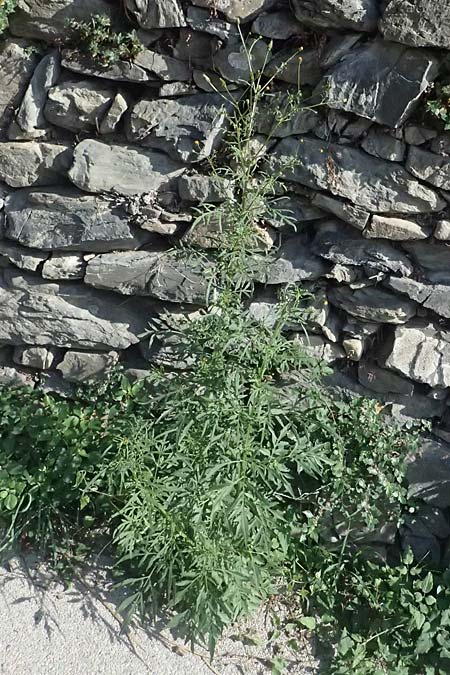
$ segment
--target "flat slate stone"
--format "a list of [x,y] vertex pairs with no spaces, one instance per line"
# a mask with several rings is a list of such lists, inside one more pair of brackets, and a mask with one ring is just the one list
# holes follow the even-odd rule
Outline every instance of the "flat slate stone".
[[208,286],[208,281],[204,273],[205,269],[203,265],[188,258],[179,256],[174,253],[161,253],[145,251],[137,251],[130,253],[113,253],[97,256],[88,263],[85,279],[86,284],[99,288],[112,290],[124,295],[151,296],[166,301],[180,303],[204,304]]
[[32,141],[28,142],[8,142],[0,143],[0,180],[15,188],[31,186],[42,186],[59,184],[67,182],[67,172],[71,165],[73,157],[72,149],[67,146]]
[[290,11],[281,10],[280,11],[266,12],[259,15],[252,24],[252,34],[259,35],[270,39],[283,40],[287,40],[292,37],[302,34],[302,27],[300,22],[295,21]]
[[343,349],[337,344],[327,341],[324,337],[316,335],[311,335],[307,336],[303,333],[296,333],[294,336],[295,341],[301,344],[306,353],[328,364],[330,364],[347,357]]
[[181,199],[190,202],[220,203],[233,196],[232,184],[223,179],[215,179],[211,176],[199,174],[185,174],[178,179],[178,189]]
[[404,138],[405,142],[411,145],[421,145],[437,137],[438,133],[436,130],[412,124],[408,125],[404,128]]
[[408,422],[413,418],[418,421],[428,419],[432,421],[441,418],[445,411],[445,401],[435,399],[423,394],[416,393],[412,396],[408,396],[391,394],[387,397],[388,406],[386,412],[390,413],[394,418],[398,417],[401,423]]
[[358,46],[344,55],[336,65],[327,73],[319,87],[320,91],[329,107],[351,112],[389,127],[397,127],[404,123],[413,112],[422,96],[438,74],[439,68],[439,59],[431,53],[412,49],[405,46],[377,39],[373,42]]
[[404,278],[391,277],[383,281],[385,286],[394,291],[406,295],[413,300],[421,304],[425,308],[433,311],[440,316],[450,319],[450,286],[440,285],[441,284],[432,285],[424,284],[415,280]]
[[[363,151],[347,146],[325,143],[319,140],[305,137],[295,141],[291,138],[281,140],[275,148],[267,166],[281,170],[285,179],[314,189],[327,190],[333,194],[350,200],[356,205],[373,212],[410,213],[432,212],[442,210],[446,205],[445,201],[435,192],[414,179],[401,165],[369,156]],[[293,160],[297,163],[293,168],[288,167]]]
[[46,42],[54,43],[67,38],[68,27],[67,23],[73,19],[80,22],[89,21],[95,14],[114,18],[115,11],[114,6],[105,0],[18,0],[16,9],[9,18],[9,31],[16,36],[32,38]]
[[404,324],[416,314],[416,303],[399,297],[377,286],[372,286],[354,290],[345,285],[328,289],[328,296],[331,303],[340,309],[355,317],[364,321],[394,324]]
[[413,530],[417,536],[425,536],[426,531],[441,539],[447,539],[450,535],[450,528],[447,516],[443,512],[441,509],[432,507],[428,505],[419,505],[414,515],[410,516],[407,522],[407,526]]
[[287,193],[282,196],[275,197],[272,203],[270,200],[268,206],[273,210],[264,216],[264,221],[273,227],[278,230],[283,230],[288,234],[292,234],[301,230],[306,224],[326,217],[327,213],[323,211],[306,198],[301,196],[290,193]]
[[151,30],[157,28],[179,28],[185,26],[186,22],[182,8],[179,0],[125,0],[125,7],[136,19],[139,25],[146,30]]
[[100,123],[99,130],[100,134],[107,134],[114,133],[123,116],[127,110],[129,102],[126,96],[120,92],[118,92],[115,97],[110,107]]
[[437,328],[434,324],[419,320],[414,320],[403,326],[396,328],[392,348],[386,360],[386,366],[400,373],[413,380],[430,386],[443,388],[450,386],[450,334],[444,330]]
[[89,288],[83,284],[71,282],[55,283],[44,282],[36,276],[26,274],[22,271],[4,270],[0,275],[0,339],[3,344],[24,345],[50,345],[60,347],[84,349],[125,349],[139,341],[139,337],[148,327],[148,322],[153,310],[152,305],[146,305],[142,299],[137,303],[131,299],[127,301],[110,293]]
[[278,51],[275,55],[269,62],[265,71],[266,76],[298,86],[302,85],[316,85],[320,80],[322,76],[322,69],[320,63],[320,51],[316,48],[307,48],[300,51],[298,47],[294,47],[286,50]]
[[445,443],[428,437],[423,441],[419,450],[415,455],[409,458],[406,475],[409,486],[409,498],[424,500],[428,504],[444,508],[450,507],[450,446]]
[[0,386],[5,387],[15,387],[13,388],[24,386],[28,388],[34,388],[35,384],[35,379],[32,373],[23,371],[23,370],[7,366],[0,366]]
[[39,250],[26,248],[11,242],[0,240],[0,256],[7,260],[15,266],[21,269],[31,271],[37,271],[40,266],[47,258],[48,254]]
[[39,54],[29,49],[30,43],[24,40],[5,39],[0,45],[0,131],[6,126],[15,109],[20,103],[27,89],[30,80],[36,67],[39,62]]
[[[402,547],[406,550],[411,550],[414,556],[414,560],[422,565],[426,565],[439,566],[441,559],[441,543],[429,531],[426,536],[416,536],[405,524],[402,528],[400,538]],[[407,516],[405,523],[410,522]]]
[[389,370],[380,367],[374,363],[365,361],[361,361],[358,366],[358,379],[361,385],[381,394],[392,393],[408,396],[412,396],[414,392],[414,383]]
[[316,193],[312,199],[312,204],[331,213],[336,216],[341,220],[351,225],[359,230],[363,230],[369,221],[370,213],[359,207],[351,203],[343,201],[321,193]]
[[172,180],[181,175],[185,169],[180,163],[176,162],[163,153],[125,145],[110,145],[91,139],[86,139],[77,145],[74,152],[74,161],[69,173],[70,180],[78,187],[88,192],[98,193],[105,192],[116,192],[123,195],[132,195],[159,191],[169,187]]
[[232,22],[243,21],[248,21],[258,15],[261,11],[269,9],[276,4],[277,0],[192,0],[193,5],[209,9],[214,12],[219,11],[225,15],[228,20]]
[[344,33],[340,32],[335,34],[331,34],[323,50],[321,50],[321,55],[320,62],[323,69],[327,69],[336,64],[342,57],[346,53],[359,41],[362,39],[363,35],[360,33]]
[[158,81],[155,76],[144,68],[130,61],[120,60],[107,66],[103,66],[91,58],[88,54],[71,49],[62,50],[62,66],[76,73],[118,82],[147,83],[154,81]]
[[225,124],[226,116],[232,109],[232,102],[228,103],[220,94],[201,93],[174,99],[142,99],[131,110],[127,127],[127,136],[130,142],[161,150],[168,153],[171,157],[186,163],[198,162],[208,157],[219,144]]
[[368,132],[366,137],[362,141],[361,146],[365,151],[374,156],[383,159],[396,162],[403,162],[406,152],[406,146],[404,142],[389,135],[377,129],[371,128]]
[[263,40],[253,39],[244,44],[240,40],[236,42],[232,41],[218,51],[213,57],[214,67],[225,80],[236,83],[250,83],[251,73],[259,71],[267,61],[269,50],[268,46]]
[[[203,71],[196,67],[193,72],[193,82],[196,88],[192,91],[187,93],[192,94],[198,93],[198,90],[209,93],[225,92],[226,88],[230,91],[236,91],[239,85],[231,82],[225,83],[223,79],[216,73]],[[211,69],[213,67],[211,58]]]
[[362,238],[349,238],[342,235],[338,232],[325,232],[317,234],[313,242],[312,249],[315,254],[335,263],[345,265],[363,266],[371,270],[397,274],[404,276],[410,276],[413,272],[413,266],[406,255],[402,253],[386,242],[375,241],[369,241]]
[[[197,93],[198,91],[192,83],[188,82],[166,82],[159,87],[159,97],[162,98],[174,97],[188,95]],[[193,71],[192,75],[195,83],[196,72],[197,73],[201,71]],[[205,73],[201,72],[201,76],[204,77]]]
[[60,349],[41,347],[34,347],[20,346],[14,348],[13,356],[13,360],[16,364],[41,370],[45,370],[51,368],[57,358],[60,357]]
[[[263,324],[269,328],[273,328],[277,321],[279,310],[279,300],[277,292],[273,292],[271,288],[265,288],[263,290],[259,289],[253,296],[247,307],[248,315],[256,322]],[[296,326],[297,330],[301,326]]]
[[29,189],[14,191],[6,200],[6,221],[5,236],[26,246],[44,250],[55,250],[101,252],[117,249],[137,249],[144,241],[144,234],[139,229],[132,226],[125,208],[101,197],[85,194],[71,187],[58,189],[49,188],[45,190]]
[[446,219],[441,219],[437,221],[435,229],[433,233],[433,237],[441,241],[445,241],[450,242],[450,220]]
[[325,275],[329,269],[329,265],[311,251],[304,234],[288,238],[281,246],[275,256],[267,256],[255,257],[249,264],[254,280],[265,284],[277,284],[294,283],[307,280],[316,280]]
[[80,383],[87,382],[94,382],[100,380],[118,361],[119,355],[116,351],[95,353],[69,350],[66,353],[62,361],[58,364],[57,368],[61,373],[64,379],[70,382],[76,382]]
[[86,263],[82,256],[66,252],[56,252],[45,262],[42,268],[42,276],[44,279],[55,280],[72,280],[83,279],[85,271]]
[[225,42],[231,39],[239,39],[239,32],[236,25],[223,20],[209,10],[197,7],[189,6],[187,9],[186,19],[189,26],[195,31],[211,34],[216,37]]
[[342,341],[342,345],[347,357],[350,361],[359,362],[363,356],[365,345],[364,340],[360,337],[345,337]]
[[371,32],[376,30],[379,13],[379,5],[378,0],[338,0],[292,0],[293,9],[297,20],[304,24],[321,29],[351,29],[357,31]]
[[448,49],[450,44],[450,3],[446,0],[396,0],[391,0],[386,7],[380,25],[380,29],[386,39],[417,47],[439,47]]
[[413,258],[417,265],[421,267],[424,278],[431,283],[440,284],[446,284],[450,285],[450,246],[443,243],[433,243],[418,241],[406,242],[401,245]]
[[114,88],[93,80],[65,80],[50,89],[44,111],[45,118],[51,123],[76,133],[83,130],[92,132],[98,129],[101,121],[112,104],[115,94]]
[[317,111],[312,109],[301,109],[295,112],[289,113],[289,118],[280,124],[279,118],[280,112],[289,111],[291,107],[288,96],[284,93],[279,94],[275,94],[261,103],[255,122],[256,131],[272,139],[278,138],[282,138],[294,135],[302,135],[311,131],[319,124],[321,118]]
[[381,238],[399,241],[425,239],[430,236],[430,232],[429,228],[424,227],[413,221],[400,218],[396,218],[385,216],[381,216],[374,215],[369,225],[364,230],[363,236],[369,238]]
[[[181,239],[183,243],[189,247],[208,249],[219,249],[223,243],[225,233],[230,231],[230,224],[225,210],[224,214],[221,210],[215,210],[202,220],[195,223],[184,233]],[[252,226],[252,249],[260,251],[268,251],[273,247],[276,240],[276,236],[273,231],[269,228],[260,227],[257,223]]]
[[192,70],[187,62],[147,49],[145,49],[138,54],[134,59],[134,63],[143,68],[162,80],[167,81],[190,81],[192,78]]
[[406,168],[416,177],[438,188],[445,190],[450,190],[450,164],[447,157],[430,152],[418,147],[412,146],[409,151],[406,164]]
[[220,41],[216,38],[206,33],[200,33],[187,28],[181,28],[179,31],[179,38],[174,47],[173,53],[175,57],[181,60],[192,64],[198,67],[203,71],[206,69],[212,69],[212,56],[220,48]]
[[56,83],[60,75],[61,70],[60,65],[60,58],[56,49],[50,53],[44,56],[34,71],[30,82],[23,98],[18,112],[15,118],[17,123],[24,132],[32,133],[44,128],[47,124],[44,115],[44,108],[47,98],[48,92]]

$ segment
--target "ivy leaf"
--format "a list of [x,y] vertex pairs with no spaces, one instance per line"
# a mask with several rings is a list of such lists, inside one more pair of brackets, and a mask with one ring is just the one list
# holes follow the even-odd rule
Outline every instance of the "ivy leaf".
[[434,583],[433,576],[431,572],[429,572],[419,585],[420,589],[421,588],[424,593],[428,593],[432,590]]
[[417,629],[421,629],[425,621],[426,616],[419,611],[414,608],[411,608],[411,613],[412,615]]
[[429,652],[433,646],[433,641],[429,634],[425,633],[420,636],[416,644],[416,654],[425,654]]
[[339,642],[339,646],[338,646],[340,654],[344,656],[345,655],[349,652],[349,650],[353,648],[354,644],[354,642],[352,638],[347,634],[345,634],[341,639]]
[[16,508],[18,501],[17,497],[14,493],[10,493],[4,500],[4,504],[6,509],[10,511],[14,510]]
[[314,617],[301,617],[299,620],[300,623],[308,629],[313,631],[316,627],[316,621]]

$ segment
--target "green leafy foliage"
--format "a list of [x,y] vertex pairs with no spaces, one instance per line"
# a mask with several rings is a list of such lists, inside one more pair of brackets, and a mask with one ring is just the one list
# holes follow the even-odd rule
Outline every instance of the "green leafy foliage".
[[[203,638],[208,635],[211,647],[225,625],[258,605],[273,588],[273,579],[281,574],[288,558],[292,529],[299,519],[294,479],[299,470],[317,478],[329,461],[328,453],[317,440],[311,421],[315,417],[314,410],[295,408],[284,397],[277,377],[293,367],[306,368],[311,363],[295,342],[287,340],[280,330],[270,330],[234,308],[222,313],[209,313],[182,329],[185,347],[195,364],[191,371],[177,373],[169,378],[163,373],[152,373],[149,382],[154,393],[145,404],[145,415],[130,421],[130,431],[120,444],[117,455],[105,471],[109,494],[119,506],[115,542],[123,558],[135,572],[136,577],[125,582],[134,592],[133,607],[166,606],[177,611],[190,637]],[[282,310],[289,312],[287,300]]]
[[312,594],[314,606],[321,616],[320,630],[327,641],[332,640],[337,647],[328,672],[334,675],[376,675],[385,673],[391,675],[444,675],[450,668],[449,632],[450,628],[450,571],[426,570],[414,562],[411,552],[406,553],[402,561],[396,566],[380,565],[370,561],[362,552],[356,552],[349,549],[333,552],[328,549],[321,549],[313,555],[310,549],[308,559],[308,593]]
[[321,410],[317,415],[323,443],[331,446],[332,462],[321,474],[320,482],[316,485],[305,485],[305,493],[312,494],[313,502],[306,504],[308,517],[302,527],[301,540],[307,542],[319,542],[322,533],[330,529],[331,525],[330,515],[333,515],[333,528],[339,531],[341,543],[345,538],[349,545],[359,540],[363,540],[383,523],[399,524],[407,502],[407,488],[405,478],[405,457],[408,452],[414,452],[419,438],[416,431],[409,432],[397,425],[389,423],[382,413],[382,409],[377,403],[357,398],[351,403],[336,401],[331,405],[325,405],[323,398],[320,402]]
[[81,22],[71,19],[69,26],[71,33],[70,42],[79,50],[88,54],[101,65],[107,67],[121,60],[132,60],[144,48],[137,36],[135,31],[125,32],[117,32],[114,28],[109,17],[102,15],[94,15],[88,22]]
[[[329,461],[328,449],[315,441],[315,428],[310,428],[310,417],[315,418],[314,407],[309,411],[309,404],[292,406],[281,378],[293,370],[309,370],[308,385],[313,388],[323,369],[286,335],[283,327],[294,320],[301,321],[299,306],[302,294],[298,288],[289,289],[280,300],[271,326],[253,321],[244,307],[253,287],[247,273],[257,242],[256,225],[262,206],[273,194],[278,175],[259,173],[260,158],[250,151],[255,129],[255,116],[266,89],[261,74],[252,75],[245,97],[235,102],[226,147],[235,168],[229,176],[233,193],[224,206],[207,208],[205,214],[226,213],[226,226],[222,230],[213,265],[204,269],[210,274],[210,292],[206,308],[193,320],[180,320],[176,333],[179,361],[192,364],[190,370],[167,374],[154,371],[147,380],[150,394],[119,444],[117,454],[93,484],[107,482],[107,490],[117,508],[117,526],[114,537],[122,563],[132,571],[124,582],[133,592],[126,602],[131,611],[165,607],[177,612],[175,620],[192,640],[208,638],[211,652],[224,626],[257,606],[273,589],[273,579],[281,575],[288,560],[291,532],[299,516],[294,478],[300,471],[317,478]],[[164,326],[156,325],[152,333],[164,338]],[[200,213],[196,224],[203,223],[204,213]]]
[[111,444],[112,429],[117,430],[132,400],[128,393],[118,388],[116,382],[114,399],[105,394],[103,398],[94,402],[64,400],[28,389],[2,389],[0,401],[0,520],[4,525],[1,541],[2,549],[15,540],[36,541],[39,545],[53,552],[70,545],[70,540],[78,529],[82,529],[85,522],[90,527],[99,514],[103,518],[103,503],[99,499],[95,505],[84,497],[80,485],[98,470]]
[[[210,281],[207,306],[193,318],[179,319],[176,327],[153,326],[151,333],[163,339],[167,331],[180,363],[189,364],[189,369],[168,373],[153,371],[148,380],[149,395],[118,445],[118,452],[87,489],[107,491],[117,509],[114,539],[126,577],[123,583],[131,593],[124,608],[132,612],[164,607],[176,613],[173,622],[192,640],[208,640],[211,652],[225,625],[249,612],[274,590],[274,581],[296,570],[298,546],[316,546],[329,518],[337,513],[345,528],[371,531],[387,518],[398,519],[406,496],[402,467],[413,437],[393,427],[384,431],[380,408],[372,402],[336,402],[320,384],[327,368],[307,354],[292,331],[303,332],[306,316],[304,291],[295,286],[285,289],[267,322],[255,321],[247,311],[247,302],[253,291],[251,275],[260,224],[268,212],[276,213],[276,195],[285,166],[265,173],[262,155],[253,149],[256,119],[266,95],[271,96],[261,74],[252,73],[245,96],[234,102],[225,144],[229,162],[225,170],[211,163],[212,176],[228,179],[232,194],[222,205],[205,207],[199,214],[195,226],[203,225],[206,217],[217,216],[220,226],[217,250],[209,255],[205,269]],[[276,116],[274,124],[281,124],[300,108],[299,96]]]
[[434,85],[433,92],[435,98],[430,98],[427,102],[426,107],[427,111],[433,115],[436,118],[444,123],[444,130],[450,130],[450,84],[441,84],[437,83]]
[[8,26],[8,20],[9,16],[15,9],[17,4],[16,0],[0,0],[0,36],[7,30]]
[[[136,386],[115,378],[102,390],[81,391],[79,400],[65,400],[27,389],[0,391],[0,522],[4,527],[3,546],[17,539],[47,546],[53,552],[65,551],[89,529],[109,530],[123,587],[129,591],[121,611],[154,616],[167,609],[172,625],[193,641],[207,641],[212,653],[224,626],[252,610],[273,592],[279,579],[290,582],[304,611],[289,621],[298,630],[317,630],[324,640],[336,647],[329,671],[335,675],[429,675],[449,672],[448,649],[450,614],[448,574],[419,568],[407,554],[397,567],[375,563],[367,542],[382,524],[399,522],[408,504],[404,473],[405,457],[417,446],[418,434],[388,423],[379,404],[361,399],[337,400],[322,384],[328,368],[310,356],[295,335],[304,334],[308,296],[298,286],[287,287],[264,320],[256,321],[247,310],[261,229],[268,217],[290,224],[290,216],[277,210],[277,196],[283,192],[281,176],[287,167],[267,167],[264,148],[255,149],[256,121],[262,109],[277,100],[270,88],[274,81],[250,70],[252,75],[241,98],[226,90],[222,94],[234,105],[222,153],[210,163],[212,177],[229,182],[230,192],[222,205],[204,205],[195,223],[198,228],[213,218],[219,225],[215,252],[190,251],[208,275],[209,289],[204,308],[185,316],[162,316],[150,326],[150,338],[169,342],[180,367],[167,371],[155,369]],[[85,48],[105,65],[133,56],[134,38],[113,34],[109,21],[95,16],[91,23],[72,25]],[[302,110],[301,92],[273,107],[274,130]],[[276,653],[271,663],[272,672],[281,674],[287,665]],[[246,50],[250,65],[253,43]]]
[[[349,541],[370,533],[388,519],[398,521],[406,494],[402,468],[406,452],[413,447],[415,438],[396,427],[386,427],[377,404],[357,399],[351,405],[334,400],[319,386],[324,367],[306,355],[281,329],[298,298],[289,296],[279,305],[280,321],[275,329],[256,323],[238,309],[205,315],[181,329],[180,353],[196,360],[191,371],[176,373],[169,378],[162,372],[152,372],[148,382],[149,397],[143,393],[136,415],[129,419],[112,458],[87,488],[94,501],[96,490],[108,493],[116,510],[114,539],[124,577],[123,585],[131,592],[123,608],[132,612],[165,607],[176,612],[172,625],[181,627],[191,639],[208,638],[211,650],[225,625],[256,607],[274,588],[274,580],[283,577],[300,579],[303,569],[309,579],[314,564],[328,566],[331,553],[323,543],[331,515],[337,515]],[[294,368],[302,372],[302,379],[289,386],[282,377]],[[314,617],[302,617],[301,624],[313,629]],[[319,586],[308,589],[308,598],[319,596]],[[312,552],[319,552],[318,562],[309,558]],[[337,597],[337,588],[330,595],[330,602]],[[356,553],[353,547],[345,554]]]

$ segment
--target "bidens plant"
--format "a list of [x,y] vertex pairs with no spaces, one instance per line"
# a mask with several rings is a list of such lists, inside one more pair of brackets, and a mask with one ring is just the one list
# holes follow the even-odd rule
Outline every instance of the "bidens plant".
[[[212,653],[224,626],[257,607],[276,587],[276,580],[294,576],[299,564],[298,550],[317,545],[327,518],[338,508],[349,529],[356,520],[370,532],[387,514],[398,520],[405,491],[401,469],[410,437],[393,429],[383,434],[379,408],[369,403],[347,404],[333,400],[320,383],[327,368],[309,355],[296,335],[303,332],[307,313],[304,307],[305,293],[296,285],[286,288],[264,322],[255,320],[247,308],[253,292],[259,242],[264,235],[264,221],[269,217],[289,221],[277,208],[277,195],[282,189],[281,176],[287,167],[266,169],[264,149],[254,149],[258,117],[273,97],[270,80],[265,81],[262,72],[252,72],[244,92],[238,98],[224,88],[223,96],[233,105],[222,149],[222,165],[210,162],[210,172],[218,186],[226,180],[227,196],[222,204],[202,207],[194,227],[215,224],[215,251],[196,254],[208,280],[204,308],[193,315],[157,323],[152,332],[164,341],[164,332],[184,369],[151,372],[147,383],[149,394],[118,444],[118,452],[87,489],[107,490],[116,509],[114,539],[122,566],[128,570],[123,584],[131,592],[122,609],[157,613],[163,606],[176,614],[171,623],[193,640],[207,640]],[[301,110],[301,95],[287,98],[274,116],[268,142],[276,135],[276,128]],[[366,471],[372,471],[372,481],[360,482]],[[246,51],[249,65],[252,61],[252,44]]]

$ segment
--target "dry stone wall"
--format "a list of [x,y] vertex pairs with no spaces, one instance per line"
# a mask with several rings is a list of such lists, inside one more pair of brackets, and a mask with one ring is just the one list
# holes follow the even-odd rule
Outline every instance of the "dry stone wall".
[[[67,44],[68,20],[87,21],[94,15],[108,16],[120,30],[127,30],[121,3],[105,0],[20,0],[0,47],[0,382],[10,384],[33,383],[68,394],[73,383],[98,377],[119,360],[137,375],[153,362],[177,366],[172,344],[157,343],[150,349],[143,337],[151,317],[163,314],[170,319],[194,310],[204,301],[207,279],[198,264],[175,250],[180,239],[209,248],[215,241],[211,231],[192,232],[193,208],[203,201],[222,201],[227,194],[206,176],[204,161],[220,144],[226,117],[223,98],[212,90],[211,80],[237,89],[248,72],[237,25],[239,19],[244,33],[263,37],[253,54],[255,68],[264,63],[270,76],[285,59],[295,56],[275,80],[274,96],[281,100],[298,81],[297,55],[301,55],[301,82],[306,96],[324,103],[281,125],[267,147],[266,168],[270,170],[293,158],[302,160],[284,174],[286,192],[280,201],[296,220],[296,232],[261,216],[266,251],[253,264],[256,292],[250,308],[255,317],[268,317],[283,283],[302,283],[314,293],[308,348],[334,365],[333,386],[377,397],[396,415],[434,420],[442,437],[450,440],[450,133],[424,112],[426,95],[434,81],[449,74],[450,0],[235,0],[124,0],[126,14],[137,30],[143,48],[133,61],[119,60],[105,67]],[[273,113],[269,108],[258,120],[258,146],[263,147]]]

